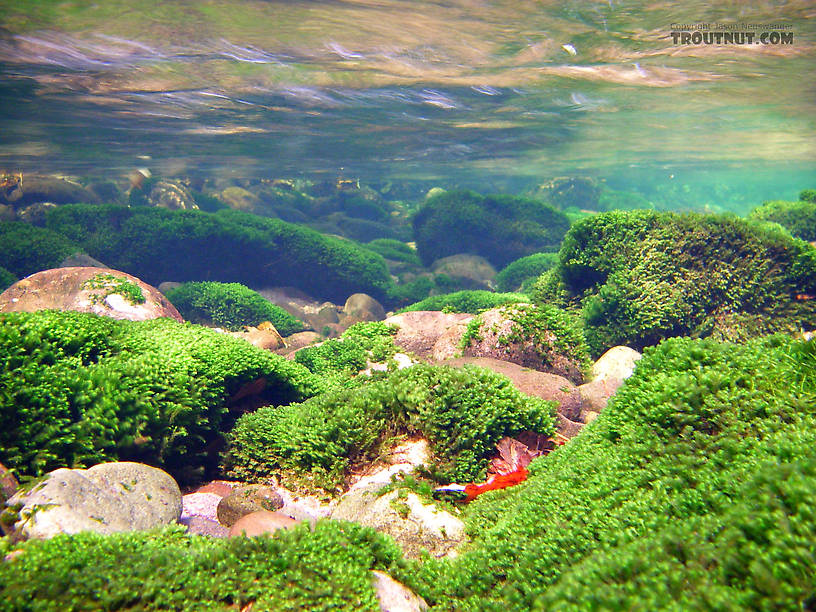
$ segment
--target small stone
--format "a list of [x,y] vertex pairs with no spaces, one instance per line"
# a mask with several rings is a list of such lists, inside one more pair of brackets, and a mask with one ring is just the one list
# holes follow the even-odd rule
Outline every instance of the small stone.
[[192,516],[190,517],[182,518],[179,522],[187,527],[188,533],[195,535],[199,535],[211,537],[223,538],[227,537],[229,533],[229,529],[225,527],[216,521],[200,516]]
[[220,523],[228,527],[234,525],[241,517],[261,510],[272,511],[278,510],[283,507],[284,503],[281,495],[271,488],[263,485],[250,485],[237,489],[229,495],[221,499],[217,507],[217,516]]
[[263,510],[244,515],[230,528],[228,537],[233,537],[244,536],[251,537],[274,532],[282,528],[291,528],[298,524],[297,521],[281,513]]
[[425,601],[401,583],[395,580],[387,574],[373,569],[372,573],[373,583],[380,605],[380,609],[384,612],[420,612],[428,609],[429,607]]
[[605,352],[595,363],[592,367],[590,381],[597,381],[609,379],[625,379],[632,375],[637,361],[641,358],[641,354],[637,351],[625,346],[616,346]]

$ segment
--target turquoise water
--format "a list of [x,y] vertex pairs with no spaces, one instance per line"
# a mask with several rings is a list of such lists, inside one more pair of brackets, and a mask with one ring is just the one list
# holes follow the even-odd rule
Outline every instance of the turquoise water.
[[[816,58],[815,10],[810,2],[727,3],[618,1],[586,2],[406,2],[384,1],[282,2],[0,2],[0,170],[118,178],[141,166],[163,176],[352,178],[374,183],[390,181],[521,193],[557,176],[590,176],[616,188],[677,201],[678,206],[743,211],[768,198],[794,199],[799,190],[816,185],[815,102],[812,76]],[[675,45],[670,32],[699,22],[744,32],[792,32],[790,44]]]

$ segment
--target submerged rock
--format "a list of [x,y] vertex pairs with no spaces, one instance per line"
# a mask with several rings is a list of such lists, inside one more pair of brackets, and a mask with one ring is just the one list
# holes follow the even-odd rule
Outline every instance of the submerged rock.
[[384,323],[397,325],[399,329],[394,337],[394,341],[397,346],[406,351],[427,359],[433,357],[436,344],[449,328],[459,323],[470,321],[474,315],[459,313],[445,313],[438,311],[414,311],[397,314],[387,318]]
[[354,293],[347,299],[343,308],[343,313],[352,319],[353,322],[374,321],[381,321],[385,319],[385,311],[383,307],[377,300],[365,293]]
[[330,518],[351,521],[371,527],[394,538],[407,557],[418,559],[426,549],[432,557],[454,556],[456,548],[466,540],[464,525],[460,519],[430,503],[425,503],[414,493],[394,490],[382,495],[378,494],[383,485],[376,484],[355,488],[342,495]]
[[445,274],[457,280],[462,287],[473,289],[491,289],[497,276],[497,271],[486,258],[476,255],[463,253],[449,256],[436,260],[430,267],[435,274]]
[[401,583],[395,580],[387,574],[373,569],[372,574],[373,583],[380,606],[380,609],[384,612],[421,612],[430,608],[425,601]]
[[606,351],[592,366],[590,380],[593,381],[601,381],[611,379],[623,380],[632,375],[637,361],[641,358],[642,354],[633,349],[626,346],[615,346]]
[[281,495],[271,488],[263,485],[246,485],[235,489],[232,493],[222,498],[217,505],[217,515],[219,523],[227,527],[231,527],[244,516],[262,510],[275,511],[280,509],[285,505]]
[[93,192],[76,183],[61,178],[23,174],[5,175],[9,179],[3,182],[3,188],[0,188],[0,203],[9,204],[16,208],[22,208],[34,204],[49,202],[53,204],[84,203],[98,203],[99,199]]
[[86,470],[61,468],[47,474],[45,478],[30,490],[17,492],[6,504],[14,516],[9,520],[4,520],[4,530],[21,539],[46,539],[62,533],[68,534],[89,531],[106,534],[123,531],[143,530],[176,522],[182,514],[182,495],[176,482],[169,474],[155,467],[133,462],[113,462],[94,466]]
[[251,537],[260,535],[273,533],[280,529],[287,528],[291,528],[297,525],[298,521],[282,513],[273,511],[261,510],[246,515],[239,519],[229,530],[229,537],[237,537],[244,536]]
[[0,312],[33,312],[46,309],[70,310],[135,321],[166,317],[182,322],[182,318],[176,309],[158,290],[129,274],[111,269],[92,267],[67,267],[42,271],[29,276],[13,284],[0,295]]

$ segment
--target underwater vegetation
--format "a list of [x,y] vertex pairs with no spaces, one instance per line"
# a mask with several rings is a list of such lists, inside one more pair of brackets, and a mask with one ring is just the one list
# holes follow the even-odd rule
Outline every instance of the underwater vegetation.
[[800,201],[787,201],[777,200],[765,202],[762,206],[756,208],[750,213],[750,218],[778,223],[787,229],[795,237],[811,242],[816,241],[816,190],[804,190],[800,195]]
[[400,312],[435,310],[448,312],[477,314],[481,311],[510,303],[523,302],[529,301],[529,296],[519,293],[499,293],[483,290],[465,290],[431,296],[404,308]]
[[0,262],[5,269],[16,277],[21,278],[42,270],[58,267],[61,262],[68,257],[82,250],[81,247],[58,232],[19,221],[0,221]]
[[128,272],[153,285],[166,281],[205,281],[237,282],[250,286],[295,286],[318,298],[343,302],[351,293],[362,292],[383,300],[392,283],[383,259],[378,255],[349,241],[322,235],[311,229],[234,210],[223,210],[213,213],[194,210],[169,210],[162,208],[128,208],[121,206],[66,205],[50,211],[47,218],[47,227],[76,242],[89,254],[113,268]]
[[186,283],[168,290],[165,294],[186,320],[197,323],[207,323],[232,331],[239,331],[246,326],[256,326],[263,322],[270,321],[281,336],[287,336],[302,330],[305,325],[282,308],[268,301],[255,291],[239,283],[222,283],[211,281]]
[[714,607],[729,609],[798,609],[814,595],[816,562],[811,545],[816,534],[812,497],[816,471],[816,342],[797,342],[778,336],[744,345],[675,338],[645,352],[634,373],[595,422],[569,444],[532,463],[526,483],[499,493],[488,493],[469,505],[467,517],[473,540],[472,549],[450,562],[430,561],[420,568],[421,595],[441,609],[516,610],[583,608],[608,609],[696,609]]
[[13,273],[6,269],[0,266],[0,291],[3,291],[19,279],[13,274]]
[[495,266],[502,267],[514,260],[533,253],[557,248],[569,226],[569,221],[563,213],[540,201],[509,195],[492,195],[484,196],[472,191],[459,190],[434,194],[420,207],[413,220],[414,237],[419,255],[426,266],[443,257],[460,253],[472,253],[482,256]]
[[556,266],[558,262],[558,254],[553,252],[541,252],[520,258],[510,263],[498,273],[496,279],[498,291],[507,292],[526,290],[540,275]]
[[421,364],[361,381],[351,388],[334,389],[304,402],[279,408],[265,407],[241,417],[230,434],[225,463],[230,476],[249,480],[274,474],[312,489],[319,488],[331,491],[342,484],[352,464],[375,457],[381,446],[397,435],[419,433],[429,441],[435,479],[441,482],[482,480],[495,445],[501,438],[525,431],[553,434],[555,404],[521,394],[506,377],[481,368],[469,367],[462,369]]
[[243,388],[263,378],[259,396],[264,403],[282,404],[307,398],[322,387],[305,368],[237,339],[197,326],[165,319],[131,322],[72,312],[42,311],[35,313],[0,313],[0,461],[20,476],[38,476],[58,467],[85,467],[108,460],[134,460],[160,465],[183,483],[213,468],[216,460],[206,449],[236,418],[230,415],[231,398],[238,396]]
[[[816,521],[811,506],[816,477],[816,344],[776,336],[742,345],[695,339],[670,339],[646,351],[638,367],[607,408],[580,436],[530,465],[528,479],[517,487],[485,493],[463,511],[472,542],[456,559],[405,561],[390,538],[351,523],[321,521],[261,538],[212,539],[187,536],[177,529],[107,536],[87,534],[26,543],[21,556],[0,565],[0,589],[11,610],[70,604],[81,610],[137,605],[145,609],[225,609],[254,602],[259,609],[298,609],[377,610],[368,570],[382,569],[422,595],[435,610],[529,610],[580,608],[615,609],[805,609],[814,595]],[[311,440],[300,464],[294,454],[287,457],[297,469],[313,469],[322,456],[340,474],[345,467],[332,464],[321,442],[341,443],[329,433],[346,403],[329,401],[331,425],[321,429],[318,416],[282,417],[298,424],[292,436]],[[450,385],[465,403],[474,384],[493,398],[497,383],[506,408],[517,405],[499,378],[477,369],[456,372],[424,365],[417,375],[422,382],[455,374],[470,386]],[[247,414],[241,422],[248,447],[262,453],[261,438],[265,436],[279,444],[258,459],[280,461],[291,440],[268,407],[253,437]],[[423,384],[403,388],[409,418],[425,405],[437,427],[454,414],[445,409],[444,391]],[[360,410],[386,409],[390,393],[381,380],[373,380],[366,401],[351,399]],[[371,440],[377,435],[349,411],[345,412]],[[391,374],[404,383],[412,377],[409,370]],[[11,548],[10,542],[0,540],[0,553]]]
[[582,309],[586,336],[592,355],[598,355],[611,346],[623,344],[641,349],[673,336],[694,336],[741,340],[777,331],[798,331],[816,321],[816,307],[811,300],[801,300],[796,296],[816,294],[816,250],[781,229],[730,216],[664,213],[652,211],[614,211],[583,219],[571,227],[560,250],[558,266],[541,276],[532,289],[534,300]]

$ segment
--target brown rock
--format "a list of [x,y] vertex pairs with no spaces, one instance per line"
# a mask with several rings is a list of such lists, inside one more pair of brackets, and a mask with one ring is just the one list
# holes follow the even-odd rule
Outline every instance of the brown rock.
[[268,328],[263,329],[260,327],[247,327],[246,331],[238,332],[230,332],[231,335],[241,338],[259,348],[272,351],[285,348],[285,343],[283,339],[274,327],[270,323]]
[[462,352],[461,342],[469,323],[473,317],[463,320],[449,327],[439,338],[434,345],[431,356],[436,360],[442,360],[454,358],[461,356]]
[[624,381],[619,378],[603,378],[579,386],[578,389],[581,395],[584,409],[598,413],[602,411],[606,406],[609,400],[617,391]]
[[228,527],[233,525],[244,516],[259,511],[274,511],[283,507],[284,503],[281,495],[271,488],[261,485],[247,485],[239,488],[229,495],[221,499],[217,508],[217,516],[220,523]]
[[385,319],[385,311],[382,305],[375,299],[364,293],[354,293],[347,299],[343,308],[343,312],[354,320],[354,322],[371,321],[381,321]]
[[273,533],[279,529],[284,528],[291,528],[297,525],[298,521],[278,512],[262,510],[241,517],[229,530],[229,537],[245,536],[250,537]]
[[224,481],[212,481],[198,488],[195,492],[198,493],[212,493],[221,497],[225,497],[229,495],[233,492],[233,486],[231,483]]
[[469,321],[474,316],[466,313],[445,313],[438,311],[416,311],[402,313],[389,317],[385,320],[385,324],[396,324],[399,328],[394,338],[395,344],[402,349],[427,359],[432,357],[436,343],[449,328],[457,323]]
[[186,526],[188,532],[195,535],[200,535],[221,538],[227,537],[229,533],[229,529],[216,521],[200,516],[192,516],[180,518],[179,523]]
[[581,395],[577,388],[568,380],[560,376],[523,367],[517,364],[491,358],[477,357],[464,357],[448,360],[443,364],[458,367],[469,364],[486,368],[507,376],[518,390],[528,395],[556,402],[558,406],[558,413],[571,421],[579,421],[581,417],[582,403]]
[[20,486],[16,478],[11,471],[2,464],[0,464],[0,509],[2,509],[6,500],[13,496]]
[[[107,316],[115,319],[144,320],[162,317],[169,317],[181,322],[182,317],[171,303],[156,289],[133,276],[119,271],[94,267],[69,267],[48,270],[36,273],[15,283],[0,295],[0,312],[32,312],[45,309],[70,310]],[[131,303],[128,297],[115,292],[117,283],[125,282],[139,287],[145,299],[144,303],[138,304]],[[85,283],[96,277],[102,286],[97,288],[90,287]]]
[[323,337],[319,334],[313,331],[305,331],[303,332],[299,332],[286,337],[284,340],[285,344],[285,352],[292,352],[323,340]]

